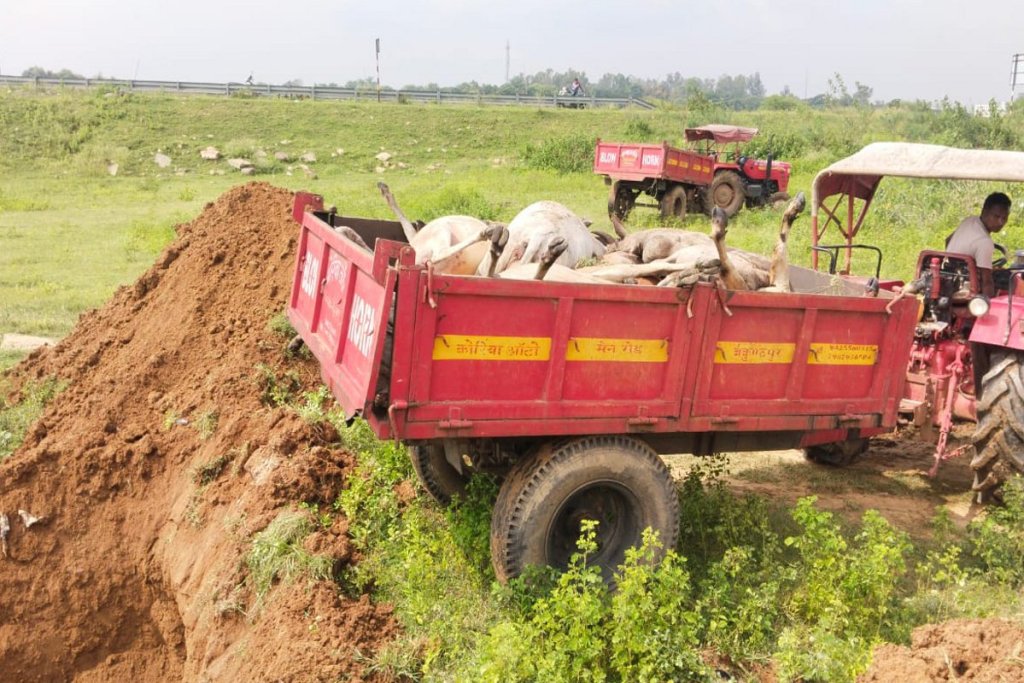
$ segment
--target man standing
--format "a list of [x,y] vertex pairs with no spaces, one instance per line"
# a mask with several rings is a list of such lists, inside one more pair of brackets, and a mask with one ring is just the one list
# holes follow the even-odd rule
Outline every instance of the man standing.
[[946,251],[973,257],[981,278],[982,293],[993,297],[995,293],[992,272],[994,244],[991,235],[1000,231],[1005,225],[1008,219],[1011,206],[1011,199],[1001,191],[990,194],[985,200],[980,216],[974,216],[964,219],[947,240]]

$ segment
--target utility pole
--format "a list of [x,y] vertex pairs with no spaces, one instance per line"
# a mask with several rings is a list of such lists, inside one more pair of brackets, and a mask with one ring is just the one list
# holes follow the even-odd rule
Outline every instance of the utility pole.
[[380,102],[381,98],[380,66],[380,61],[379,57],[380,51],[380,39],[379,37],[375,39],[376,74],[377,78],[377,101]]
[[510,79],[510,43],[507,39],[506,46],[506,55],[505,82],[508,83]]
[[1013,103],[1016,93],[1017,85],[1024,87],[1024,53],[1017,53],[1012,56],[1010,86],[1010,102]]

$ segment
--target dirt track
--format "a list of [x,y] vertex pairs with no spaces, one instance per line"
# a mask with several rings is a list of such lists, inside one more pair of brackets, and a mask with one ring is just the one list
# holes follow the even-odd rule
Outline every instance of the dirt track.
[[[318,384],[317,368],[310,362],[284,364],[281,339],[267,331],[267,320],[284,309],[295,252],[290,193],[257,182],[230,190],[189,224],[179,226],[178,238],[133,286],[121,288],[106,306],[83,316],[73,333],[55,347],[40,349],[11,372],[16,385],[55,374],[73,381],[32,430],[21,450],[0,464],[0,510],[13,519],[8,558],[0,557],[0,680],[39,681],[364,680],[362,661],[398,629],[387,608],[341,594],[332,582],[298,583],[276,590],[263,610],[257,610],[242,561],[252,535],[295,502],[330,503],[352,464],[350,455],[327,447],[323,436],[291,413],[261,404],[257,365],[296,373],[308,389]],[[740,458],[735,487],[786,500],[818,492],[824,505],[853,516],[872,506],[914,535],[924,533],[938,503],[950,505],[963,524],[976,512],[968,502],[965,463],[948,463],[937,480],[927,480],[928,447],[879,439],[864,462],[847,472],[816,470],[792,454]],[[353,559],[343,519],[307,540],[308,548],[331,555],[339,567]],[[225,457],[217,478],[205,486],[198,483],[197,469]],[[21,508],[44,519],[27,530],[16,515]],[[886,680],[885,658],[903,662],[888,649],[873,680]],[[206,439],[198,425],[215,415],[216,427]],[[943,643],[941,626],[929,642]]]

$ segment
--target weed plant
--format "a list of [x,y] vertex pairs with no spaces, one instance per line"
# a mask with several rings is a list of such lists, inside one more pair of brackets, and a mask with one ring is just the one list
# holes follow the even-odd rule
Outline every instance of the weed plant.
[[[50,377],[40,381],[27,383],[16,397],[10,398],[6,390],[0,391],[0,462],[11,455],[23,442],[28,429],[39,417],[48,403],[65,388],[68,384],[54,377]],[[0,383],[1,390],[4,383]]]
[[309,515],[301,511],[283,511],[262,531],[255,534],[245,560],[258,608],[273,584],[278,581],[289,582],[303,575],[312,580],[322,580],[331,578],[332,559],[328,557],[311,554],[302,547],[302,540],[314,530]]
[[946,537],[919,563],[907,538],[873,510],[865,513],[859,525],[844,525],[809,496],[787,511],[758,496],[736,496],[723,484],[721,464],[714,461],[691,472],[680,487],[682,538],[658,566],[650,561],[660,541],[648,533],[641,548],[633,549],[615,576],[616,590],[610,590],[586,558],[594,551],[592,527],[584,526],[577,553],[564,574],[535,568],[505,585],[497,584],[490,566],[486,538],[497,483],[485,477],[472,479],[467,497],[444,511],[422,495],[410,500],[400,493],[413,474],[403,449],[374,441],[366,426],[358,423],[343,434],[343,441],[359,453],[359,467],[336,504],[351,522],[350,532],[365,559],[346,579],[351,591],[373,590],[378,598],[393,603],[406,633],[373,661],[374,670],[432,681],[623,681],[712,680],[722,666],[744,680],[755,680],[767,666],[785,681],[852,681],[868,666],[874,646],[885,641],[907,641],[910,629],[935,617],[935,590],[946,591],[945,617],[997,614],[992,603],[967,612],[972,594],[986,587],[1002,596],[1018,590],[1024,501],[1018,486],[1008,491],[1006,507],[973,525],[965,538],[945,524]]

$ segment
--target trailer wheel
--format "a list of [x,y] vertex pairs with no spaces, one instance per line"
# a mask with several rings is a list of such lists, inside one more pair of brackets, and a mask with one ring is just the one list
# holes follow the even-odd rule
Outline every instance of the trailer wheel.
[[527,565],[548,565],[564,570],[576,549],[582,519],[597,520],[597,552],[589,561],[599,566],[606,581],[610,581],[614,570],[623,563],[626,550],[641,543],[644,529],[649,527],[658,532],[665,549],[674,547],[678,537],[679,511],[676,488],[667,467],[654,450],[639,440],[624,436],[592,436],[544,447],[515,465],[502,486],[492,514],[491,539],[492,561],[498,578],[503,581],[519,575]]
[[609,213],[618,216],[621,220],[625,220],[635,205],[636,196],[633,190],[619,181],[615,181],[611,186],[608,202],[608,209]]
[[409,446],[408,453],[420,481],[431,496],[443,506],[449,505],[456,494],[464,497],[469,476],[458,471],[445,458],[444,449],[441,444],[431,443],[419,446]]
[[687,203],[687,195],[684,187],[680,185],[675,185],[664,194],[660,202],[660,208],[661,216],[665,218],[674,217],[680,220],[684,220],[686,215]]
[[868,438],[857,438],[841,442],[808,447],[804,450],[806,459],[816,463],[836,467],[844,467],[852,464],[868,450],[869,442]]
[[722,171],[714,177],[708,191],[710,201],[706,203],[708,213],[716,206],[722,208],[726,213],[728,217],[734,216],[741,208],[745,200],[744,184],[739,175],[732,171]]
[[977,404],[978,422],[972,438],[976,453],[971,463],[974,474],[973,490],[977,493],[978,503],[985,502],[994,497],[998,498],[1000,485],[1015,474],[1024,473],[1024,353],[996,349],[991,356],[991,367],[982,380],[981,397]]

